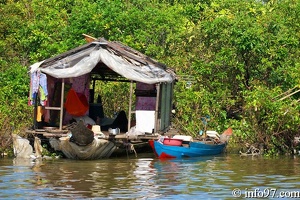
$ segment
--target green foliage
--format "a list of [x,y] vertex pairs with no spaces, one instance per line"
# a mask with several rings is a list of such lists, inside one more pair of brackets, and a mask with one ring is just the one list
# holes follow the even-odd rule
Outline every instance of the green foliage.
[[[299,60],[294,56],[299,54],[299,36],[297,32],[300,28],[295,22],[299,20],[293,13],[298,13],[299,2],[293,4],[283,1],[272,4],[262,4],[258,2],[232,1],[213,1],[211,5],[202,10],[201,22],[195,26],[192,32],[188,33],[188,43],[184,45],[187,53],[181,50],[187,58],[181,59],[185,65],[179,68],[181,74],[189,73],[198,80],[197,85],[206,90],[206,96],[200,98],[184,99],[189,102],[202,102],[212,110],[214,109],[214,118],[218,118],[218,123],[232,125],[237,136],[247,142],[258,143],[263,142],[268,150],[276,149],[282,152],[288,151],[291,146],[291,142],[299,127],[293,118],[281,114],[290,106],[290,101],[275,102],[268,102],[264,99],[274,95],[273,88],[283,92],[299,84],[299,79],[297,71]],[[253,102],[260,103],[264,111],[258,115],[254,112],[250,112],[247,106]],[[191,115],[186,107],[182,106],[182,111],[192,117],[188,120],[194,122],[200,117],[196,114]],[[289,111],[294,117],[298,118],[297,106]],[[191,97],[195,96],[189,92],[182,90],[179,93],[184,93]],[[296,100],[299,95],[291,96],[291,101]],[[271,96],[261,96],[264,92]],[[282,121],[278,122],[278,116],[282,117]],[[287,12],[281,11],[282,6]],[[207,107],[200,106],[205,111]],[[210,99],[208,102],[202,99]],[[241,123],[234,121],[239,119]],[[197,109],[195,112],[201,113]]]
[[130,87],[130,83],[116,82],[105,82],[97,81],[96,85],[95,86],[95,102],[97,99],[98,95],[100,95],[103,106],[105,116],[109,117],[113,117],[114,113],[123,110],[126,112],[128,111]]
[[42,145],[42,156],[45,157],[51,157],[52,159],[59,158],[63,157],[63,153],[61,152],[57,152],[53,151],[53,149],[46,144]]
[[299,106],[297,101],[293,100],[293,98],[282,100],[278,97],[282,92],[279,88],[275,88],[271,90],[266,89],[262,86],[258,86],[252,91],[247,91],[245,95],[246,96],[244,109],[245,115],[244,113],[245,118],[250,124],[254,132],[250,136],[254,140],[265,145],[266,149],[270,150],[275,149],[285,153],[289,152],[294,137],[298,134],[300,118],[299,117]]
[[28,91],[29,91],[28,87],[29,79],[27,75],[27,69],[21,66],[15,65],[2,72],[0,75],[0,81],[1,79],[0,86],[1,90],[0,91],[0,103],[1,101],[0,108],[0,130],[7,132],[11,130],[11,126],[17,129],[24,126],[29,120],[28,116],[30,109],[27,105],[28,97]]
[[[22,132],[22,128],[27,126],[31,119],[31,107],[27,106],[29,80],[26,66],[56,55],[85,43],[82,33],[111,40],[120,41],[137,50],[166,64],[175,70],[179,78],[175,88],[175,102],[177,111],[174,125],[186,133],[196,136],[203,127],[200,117],[210,115],[209,129],[216,129],[219,133],[231,126],[234,131],[233,141],[241,145],[246,142],[251,143],[263,143],[269,154],[280,152],[288,152],[292,147],[291,141],[299,131],[299,92],[283,100],[279,100],[276,96],[290,89],[300,85],[299,63],[300,1],[239,1],[235,0],[171,1],[119,0],[115,1],[93,0],[64,1],[52,0],[40,1],[36,0],[30,1],[23,0],[19,1],[1,1],[0,6],[0,78],[0,133],[11,132],[12,125],[16,132]],[[105,114],[110,115],[119,109],[127,110],[129,84],[113,83],[98,83],[96,92],[100,94],[105,105]],[[117,92],[120,98],[114,98]]]

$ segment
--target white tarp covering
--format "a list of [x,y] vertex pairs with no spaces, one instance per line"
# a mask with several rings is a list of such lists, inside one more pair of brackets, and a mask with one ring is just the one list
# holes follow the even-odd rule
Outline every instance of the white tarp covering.
[[172,76],[164,70],[160,68],[154,66],[148,65],[141,65],[139,62],[140,66],[135,65],[133,60],[128,61],[104,49],[99,49],[101,60],[104,63],[110,68],[114,71],[130,80],[134,80],[140,82],[146,83],[148,84],[152,84],[160,82],[172,82],[173,80]]
[[64,60],[59,62],[55,65],[50,66],[46,68],[42,68],[40,69],[43,73],[47,74],[56,78],[64,78],[77,77],[91,72],[92,70],[100,60],[99,54],[100,53],[96,51],[92,51],[89,55],[87,55],[81,59],[76,58],[76,53],[73,59],[71,58],[64,59]]
[[32,72],[38,70],[53,77],[58,78],[66,78],[77,77],[91,72],[93,68],[98,64],[96,63],[102,62],[108,67],[117,73],[130,80],[151,84],[162,82],[171,82],[175,79],[171,74],[160,68],[152,65],[144,65],[141,63],[128,58],[126,59],[100,47],[100,49],[91,49],[79,52],[57,61],[53,65],[43,68],[39,67],[43,62],[36,63],[30,66]]

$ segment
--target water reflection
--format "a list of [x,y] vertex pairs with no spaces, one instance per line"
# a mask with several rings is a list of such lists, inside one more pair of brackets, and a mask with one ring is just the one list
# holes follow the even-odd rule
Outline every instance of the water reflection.
[[223,155],[219,156],[174,160],[159,160],[151,156],[147,156],[138,158],[117,158],[92,161],[66,160],[67,159],[45,161],[37,160],[33,161],[29,160],[12,160],[6,159],[0,160],[0,198],[31,199],[87,199],[116,199],[120,198],[129,199],[197,199],[201,198],[222,199],[232,199],[232,189],[239,188],[244,191],[253,188],[275,188],[278,190],[295,190],[300,187],[300,173],[299,157],[291,158],[287,157],[273,158],[268,159],[261,157],[241,157],[237,155]]

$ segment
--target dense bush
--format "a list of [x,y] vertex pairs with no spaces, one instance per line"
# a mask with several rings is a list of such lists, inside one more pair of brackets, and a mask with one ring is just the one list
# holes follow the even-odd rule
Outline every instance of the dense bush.
[[[234,131],[233,141],[242,144],[248,142],[254,144],[263,143],[269,154],[280,152],[291,152],[293,137],[299,133],[299,94],[295,94],[282,100],[277,97],[290,89],[300,87],[299,61],[300,3],[296,1],[239,1],[235,0],[187,1],[160,1],[130,0],[106,1],[102,0],[52,1],[25,0],[17,1],[0,1],[0,15],[2,20],[0,24],[0,79],[0,114],[1,134],[5,135],[13,126],[16,133],[22,133],[31,122],[32,108],[27,106],[28,86],[29,82],[27,71],[29,65],[60,53],[84,43],[83,33],[98,37],[120,41],[166,64],[176,70],[179,80],[175,87],[175,103],[177,111],[174,126],[186,133],[196,136],[204,127],[200,120],[202,116],[210,115],[209,128],[221,132],[231,125]],[[113,107],[106,113],[113,113],[127,97],[128,85],[111,83],[110,85],[103,84],[100,91],[103,98],[111,99]],[[119,98],[112,98],[114,91],[119,91]]]

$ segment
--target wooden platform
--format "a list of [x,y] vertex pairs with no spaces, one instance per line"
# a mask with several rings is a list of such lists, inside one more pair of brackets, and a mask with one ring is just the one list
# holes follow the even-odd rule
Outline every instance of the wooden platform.
[[60,137],[64,137],[68,136],[68,132],[70,131],[66,130],[60,130],[56,129],[52,130],[40,129],[30,130],[32,129],[28,129],[27,128],[26,133],[36,135],[42,135],[48,138],[53,137],[59,138]]
[[[109,131],[102,131],[102,133],[106,136],[100,138],[107,139],[112,139],[121,140],[125,139],[134,140],[146,140],[157,139],[159,135],[160,134],[151,134],[128,136],[124,133],[122,133],[115,135],[111,135],[107,132]],[[41,135],[47,138],[48,138],[55,137],[53,138],[67,137],[69,133],[69,130],[61,130],[55,129],[51,130],[41,129],[29,130],[30,129],[26,130],[26,134],[27,133],[35,135]]]

